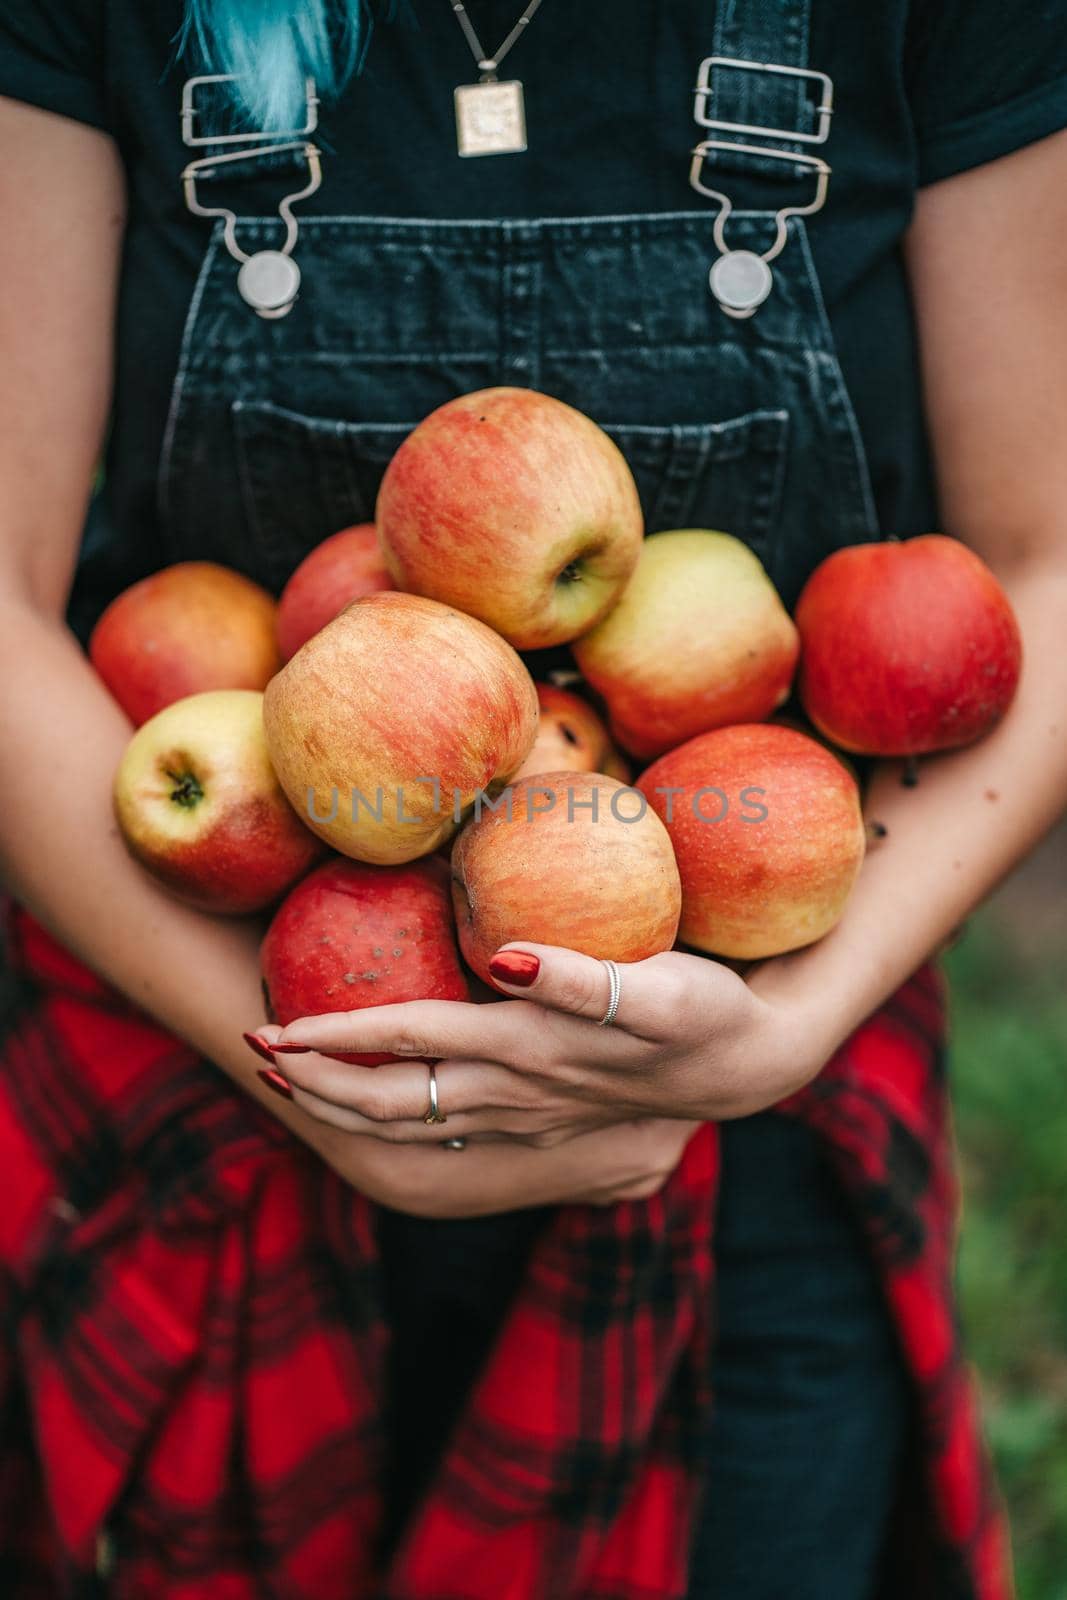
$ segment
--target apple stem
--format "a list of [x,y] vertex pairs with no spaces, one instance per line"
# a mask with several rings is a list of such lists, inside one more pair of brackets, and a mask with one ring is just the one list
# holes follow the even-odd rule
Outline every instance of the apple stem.
[[919,784],[919,771],[918,760],[914,754],[907,757],[901,780],[902,786],[913,788]]
[[177,786],[171,791],[170,799],[183,808],[192,809],[203,799],[203,790],[197,778],[189,771],[178,773],[167,770],[167,776]]

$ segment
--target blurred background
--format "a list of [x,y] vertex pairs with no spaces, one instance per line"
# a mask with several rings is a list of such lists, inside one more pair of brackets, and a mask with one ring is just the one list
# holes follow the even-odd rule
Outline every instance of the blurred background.
[[1020,1600],[1067,1600],[1067,827],[1065,823],[969,924],[946,960],[954,997],[952,1071],[965,1198],[960,1273],[964,1332],[982,1384],[987,1430],[1011,1516]]

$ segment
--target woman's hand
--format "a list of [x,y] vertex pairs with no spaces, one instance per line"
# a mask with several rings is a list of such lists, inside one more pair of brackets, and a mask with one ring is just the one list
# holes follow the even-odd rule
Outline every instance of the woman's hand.
[[[733,970],[705,958],[672,952],[620,967],[621,999],[614,1025],[598,1026],[609,1005],[609,975],[604,962],[562,948],[527,944],[510,946],[512,982],[502,976],[508,962],[497,960],[499,986],[523,998],[485,1005],[423,1001],[304,1018],[269,1036],[277,1063],[292,1087],[296,1104],[311,1117],[340,1129],[402,1143],[440,1143],[444,1137],[509,1137],[543,1148],[622,1120],[668,1117],[696,1122],[744,1116],[773,1104],[811,1080],[827,1054],[797,1013],[758,997]],[[319,1051],[386,1052],[415,1059],[369,1069],[334,1061]],[[427,1124],[430,1059],[435,1061],[440,1110],[447,1118],[447,1135]],[[528,982],[516,982],[516,967],[524,965]]]
[[312,1144],[343,1180],[373,1201],[406,1214],[436,1219],[474,1217],[543,1206],[582,1204],[601,1206],[649,1198],[661,1189],[681,1159],[696,1125],[673,1120],[644,1119],[584,1133],[551,1150],[537,1150],[498,1139],[471,1140],[462,1152],[444,1149],[439,1131],[435,1148],[385,1144],[381,1139],[320,1128]]

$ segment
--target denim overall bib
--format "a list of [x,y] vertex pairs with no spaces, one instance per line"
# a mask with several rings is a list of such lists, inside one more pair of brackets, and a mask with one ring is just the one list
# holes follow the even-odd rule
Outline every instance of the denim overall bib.
[[[371,519],[384,466],[410,429],[434,407],[463,392],[495,385],[530,386],[550,393],[593,416],[619,444],[636,476],[648,530],[703,526],[732,532],[753,547],[789,605],[812,566],[833,548],[876,536],[876,521],[866,462],[826,316],[803,217],[788,217],[786,245],[773,261],[773,288],[751,317],[727,316],[709,289],[709,270],[721,254],[713,236],[719,205],[694,191],[694,209],[660,214],[465,222],[312,215],[302,208],[296,250],[303,281],[293,310],[275,321],[262,318],[239,298],[220,223],[211,235],[188,315],[160,465],[159,508],[165,555],[174,561],[212,554],[276,590],[315,543],[348,524]],[[724,0],[709,31],[707,53],[806,68],[809,0]],[[816,117],[803,79],[722,67],[714,76],[713,115],[738,124],[811,131]],[[739,174],[766,178],[776,202],[803,205],[812,198],[812,169],[716,150],[703,163],[704,181],[728,192]],[[723,229],[728,249],[765,251],[776,238],[775,212],[734,211]],[[245,252],[279,248],[283,226],[277,218],[238,217],[236,238]]]
[[[159,471],[159,511],[165,561],[210,558],[236,567],[277,592],[310,548],[344,526],[372,519],[381,476],[400,442],[429,411],[459,394],[495,385],[529,386],[556,396],[592,416],[618,444],[636,476],[648,532],[679,527],[717,528],[739,536],[757,553],[788,606],[813,566],[836,547],[878,537],[866,460],[826,314],[803,216],[789,216],[769,295],[750,317],[729,316],[709,288],[709,272],[722,253],[714,233],[720,206],[694,191],[691,210],[652,214],[461,222],[313,214],[301,207],[295,255],[301,271],[300,295],[286,316],[263,319],[241,299],[220,222],[212,229],[186,322]],[[707,55],[807,68],[810,0],[722,0],[708,26]],[[422,1274],[465,1266],[503,1284],[531,1240],[535,1219],[522,1213],[478,1225],[386,1221],[396,1240],[426,1240]],[[702,181],[722,191],[757,176],[775,198],[766,210],[733,210],[723,230],[728,249],[767,252],[776,238],[776,207],[811,200],[813,169],[717,149],[703,159]],[[813,132],[818,123],[808,84],[795,76],[722,68],[714,75],[714,117],[744,127]],[[802,1275],[826,1246],[843,1273],[840,1296],[864,1323],[863,1342],[880,1349],[882,1314],[860,1246],[841,1246],[843,1224],[826,1201],[796,1262]],[[761,1117],[723,1132],[737,1148],[737,1184],[760,1183],[760,1171],[798,1167],[810,1179],[813,1135],[781,1118]],[[235,238],[246,253],[279,248],[283,229],[277,218],[238,216]],[[722,1537],[714,1532],[698,1546],[692,1594],[708,1593]],[[848,1530],[841,1530],[837,1590],[820,1562],[821,1600],[849,1593]],[[446,1430],[450,1416],[431,1417],[427,1401],[417,1421],[423,1433]],[[877,1365],[873,1355],[865,1392],[852,1400],[870,1416]],[[766,1230],[781,1234],[781,1217],[767,1217]]]

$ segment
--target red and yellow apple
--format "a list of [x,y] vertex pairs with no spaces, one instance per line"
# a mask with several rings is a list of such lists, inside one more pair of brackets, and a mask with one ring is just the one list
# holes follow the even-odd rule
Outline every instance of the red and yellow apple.
[[[468,1000],[468,984],[459,960],[446,863],[433,857],[400,867],[381,867],[337,859],[325,862],[292,890],[275,914],[261,947],[261,968],[270,1018],[284,1026],[302,1017],[422,999]],[[336,1059],[371,1066],[398,1059],[393,1054],[336,1052]]]
[[679,876],[667,830],[637,792],[604,775],[560,771],[520,780],[498,799],[498,811],[485,808],[468,823],[453,846],[452,873],[457,925],[463,957],[480,978],[492,983],[488,962],[500,946],[516,939],[559,945],[603,959],[633,962],[671,948],[677,931],[681,900]]
[[538,648],[574,639],[605,615],[619,596],[637,560],[644,528],[633,474],[615,443],[586,415],[546,395],[527,389],[497,388],[463,396],[433,411],[399,447],[384,476],[377,502],[376,521],[386,563],[397,587],[444,602],[483,620],[520,650]]
[[378,864],[397,864],[431,853],[455,832],[478,792],[494,792],[514,774],[532,747],[538,724],[538,703],[532,679],[515,650],[483,623],[435,601],[387,590],[355,601],[307,643],[269,684],[263,709],[271,761],[293,806],[319,836],[344,855]]
[[1021,636],[1011,604],[995,576],[977,555],[957,540],[933,534],[910,539],[849,547],[833,553],[811,575],[798,600],[796,618],[801,638],[799,694],[809,718],[826,736],[846,750],[876,756],[915,756],[969,744],[989,732],[1009,708],[1017,687],[1022,661]]
[[350,602],[367,594],[392,588],[391,580],[385,567],[374,523],[365,523],[344,529],[324,540],[309,553],[291,575],[279,599],[275,623],[277,643],[283,660],[288,661],[304,643],[337,615]]
[[119,765],[114,782],[114,811],[130,853],[159,881],[179,897],[208,911],[238,914],[254,912],[274,903],[322,854],[321,844],[295,814],[279,785],[268,756],[263,726],[263,694],[245,690],[218,690],[187,697],[157,713],[134,734]]
[[547,683],[535,683],[540,711],[537,736],[533,747],[515,778],[519,778],[557,770],[602,771],[611,753],[611,740],[604,723],[586,700],[569,690]]
[[173,565],[132,585],[110,603],[98,620],[89,641],[89,655],[95,669],[123,710],[138,727],[166,706],[189,695],[216,689],[262,690],[280,664],[274,633],[276,604],[268,592],[243,575],[212,562],[194,561]]
[[636,568],[618,604],[603,621],[572,646],[584,677],[605,698],[614,737],[625,749],[641,759],[661,754],[699,733],[732,723],[757,721],[771,714],[788,696],[798,653],[798,634],[757,557],[738,538],[711,530],[689,529],[657,533],[644,541]]
[[841,916],[865,855],[865,833],[857,784],[842,762],[819,742],[789,728],[768,723],[726,727],[697,737],[657,760],[640,778],[637,785],[664,822],[675,850],[682,883],[681,941],[708,954],[737,959],[760,959],[805,946],[824,936]]

